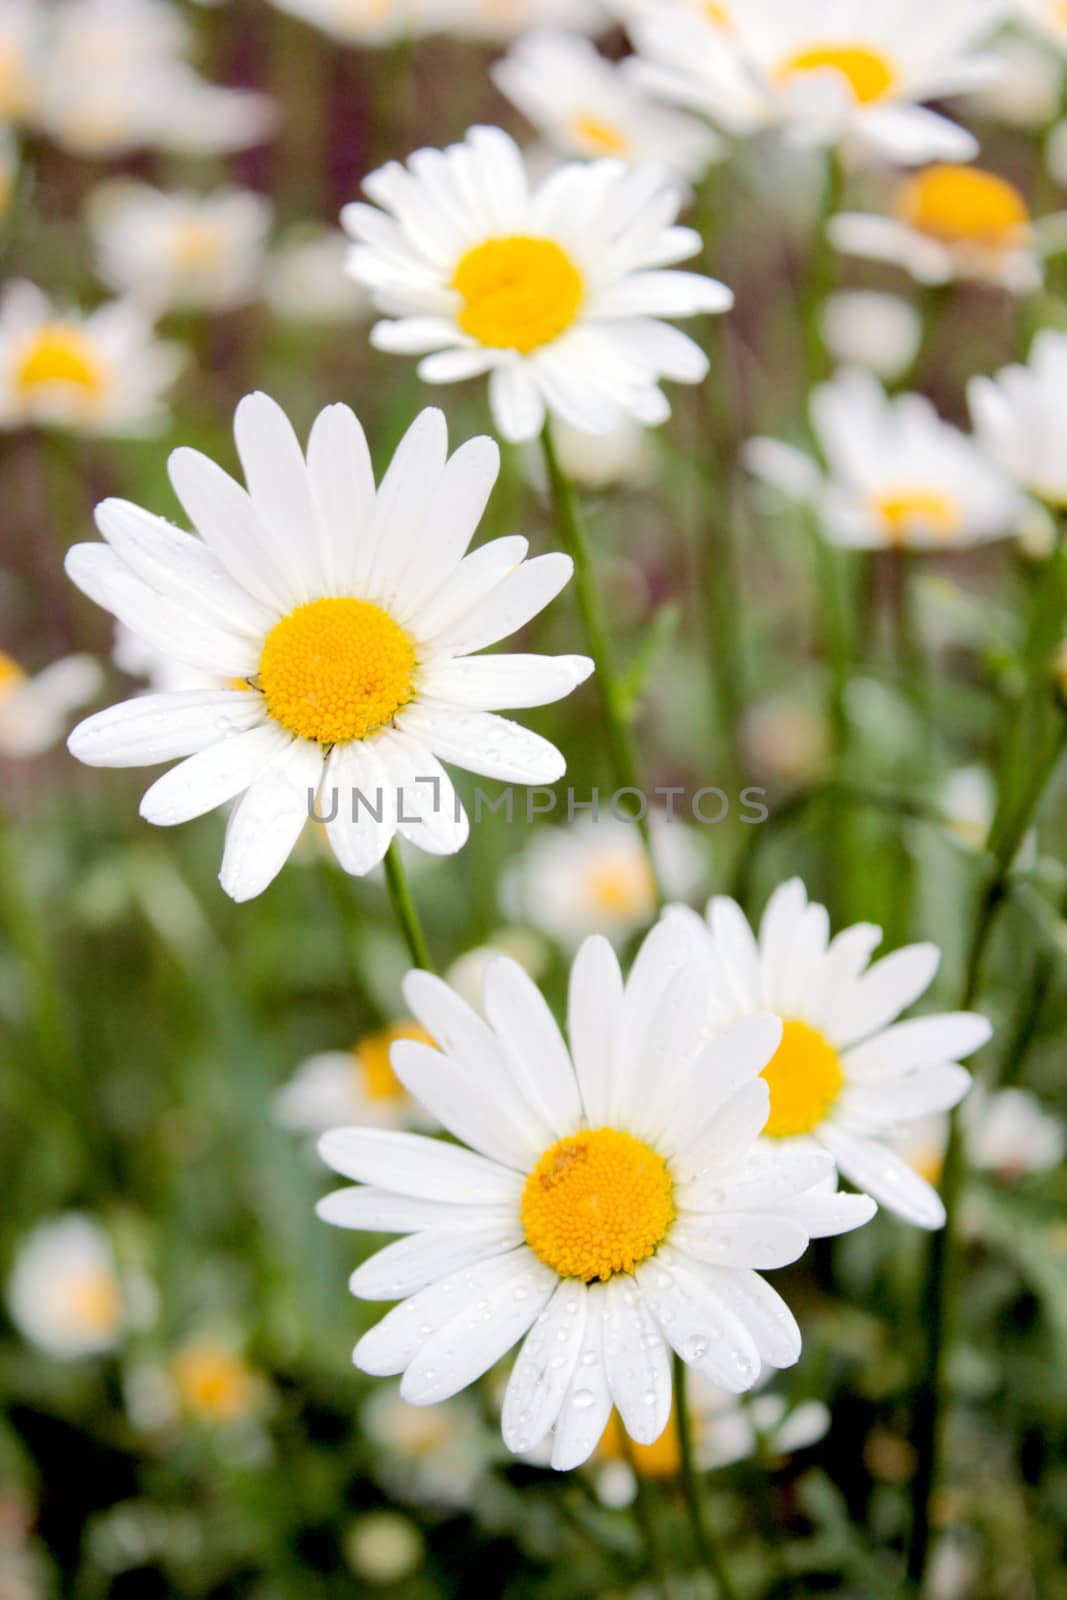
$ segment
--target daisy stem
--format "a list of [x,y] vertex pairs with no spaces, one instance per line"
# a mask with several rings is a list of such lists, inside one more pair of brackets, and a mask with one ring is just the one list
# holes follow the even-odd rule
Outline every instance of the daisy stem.
[[723,1554],[705,1518],[701,1485],[694,1458],[691,1420],[687,1397],[687,1367],[676,1353],[673,1361],[676,1417],[683,1489],[694,1543],[701,1563],[716,1583],[721,1600],[739,1600],[739,1594],[730,1577]]
[[[559,460],[549,421],[542,431],[543,454],[554,501],[558,530],[565,549],[574,562],[574,585],[591,655],[594,659],[613,776],[617,790],[643,795],[638,779],[638,768],[630,733],[629,718],[615,664],[593,566],[587,534],[575,491]],[[646,850],[658,901],[663,900],[652,851],[646,803],[642,805],[643,814],[636,819]]]
[[430,972],[435,970],[403,865],[400,859],[398,843],[394,840],[386,853],[383,864],[391,903],[399,927],[415,967]]

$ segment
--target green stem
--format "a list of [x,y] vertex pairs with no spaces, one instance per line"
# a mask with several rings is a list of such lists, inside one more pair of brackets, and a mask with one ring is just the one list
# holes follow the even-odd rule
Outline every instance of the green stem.
[[693,1538],[700,1562],[716,1583],[721,1600],[739,1600],[739,1593],[731,1578],[722,1552],[705,1518],[701,1485],[694,1458],[691,1420],[687,1398],[687,1369],[683,1360],[676,1354],[673,1361],[676,1422],[681,1463],[682,1484]]
[[630,1437],[620,1420],[621,1445],[623,1457],[633,1476],[635,1485],[634,1514],[645,1550],[648,1569],[663,1600],[668,1600],[669,1594],[668,1576],[662,1550],[657,1532],[655,1513],[648,1484],[636,1461]]
[[396,919],[415,967],[430,972],[435,970],[418,915],[405,871],[401,862],[397,843],[394,839],[384,858],[384,867],[390,899]]
[[[624,703],[592,562],[588,539],[575,492],[559,460],[549,421],[542,432],[542,447],[556,513],[558,531],[565,548],[574,562],[574,586],[596,672],[613,777],[618,790],[631,790],[644,795],[638,780],[638,768],[630,733],[628,713]],[[637,820],[657,890],[657,898],[662,899],[652,851],[647,805],[643,805],[644,815]]]

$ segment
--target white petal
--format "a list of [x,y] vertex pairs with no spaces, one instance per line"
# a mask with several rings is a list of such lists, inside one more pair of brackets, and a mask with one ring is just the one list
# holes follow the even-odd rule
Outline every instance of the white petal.
[[759,1078],[740,1089],[711,1119],[675,1158],[674,1168],[681,1181],[691,1181],[709,1170],[721,1175],[743,1161],[764,1128],[770,1113],[770,1092],[765,1080]]
[[307,466],[310,488],[324,540],[322,558],[328,593],[341,594],[353,584],[357,571],[369,562],[375,494],[374,474],[363,428],[349,407],[339,404],[326,407],[314,421],[308,441]]
[[435,855],[451,855],[463,848],[469,837],[469,820],[450,777],[435,756],[419,742],[396,727],[379,737],[375,747],[388,771],[389,779],[397,794],[396,821],[398,834],[417,847]]
[[833,1155],[844,1175],[858,1188],[872,1196],[877,1202],[913,1224],[928,1229],[940,1228],[945,1222],[944,1206],[936,1191],[896,1153],[878,1141],[826,1123],[819,1131],[820,1139]]
[[552,784],[562,777],[566,769],[565,760],[555,746],[522,726],[488,712],[464,711],[428,703],[413,703],[398,715],[398,726],[421,741],[443,761],[496,781],[535,785]]
[[143,796],[139,812],[145,820],[159,826],[173,826],[209,812],[244,791],[292,741],[291,736],[273,723],[263,723],[243,732],[233,734],[191,756],[157,780]]
[[514,1209],[497,1206],[453,1204],[437,1199],[422,1198],[399,1194],[374,1186],[346,1187],[323,1196],[315,1207],[318,1216],[329,1224],[351,1230],[387,1233],[413,1233],[457,1224],[501,1222],[514,1215]]
[[488,1223],[478,1220],[452,1226],[441,1226],[409,1235],[378,1251],[354,1271],[348,1283],[351,1293],[363,1299],[393,1301],[409,1297],[445,1276],[451,1276],[477,1263],[511,1251],[523,1242],[522,1228],[516,1216],[509,1223]]
[[778,1017],[766,1012],[758,1012],[745,1017],[707,1044],[686,1075],[684,1093],[677,1094],[671,1114],[664,1126],[662,1136],[665,1151],[679,1155],[683,1165],[689,1167],[690,1151],[700,1151],[705,1157],[710,1144],[717,1145],[716,1130],[720,1117],[729,1116],[729,1108],[738,1094],[760,1076],[781,1043],[782,1025]]
[[451,575],[464,556],[483,515],[500,469],[499,447],[489,438],[477,437],[462,445],[449,459],[439,483],[433,507],[433,538],[425,541],[417,565],[407,573],[397,612],[398,619],[417,625],[418,611]]
[[609,1116],[611,1075],[623,998],[623,983],[618,961],[610,942],[598,935],[585,939],[575,958],[570,977],[568,1011],[568,1033],[572,1059],[587,1122],[593,1128],[601,1126]]
[[235,438],[248,489],[267,546],[278,569],[285,574],[291,595],[299,601],[311,600],[323,582],[320,567],[321,547],[315,528],[315,517],[304,454],[284,410],[263,393],[247,395],[238,405],[234,425]]
[[220,882],[226,893],[240,903],[259,895],[271,883],[284,866],[314,808],[314,803],[323,770],[322,753],[318,746],[296,739],[254,780],[232,814],[228,823]]
[[102,767],[148,766],[191,755],[238,733],[243,733],[265,719],[261,696],[246,691],[221,689],[138,696],[85,719],[71,733],[67,746],[75,757],[88,765]]
[[285,569],[276,562],[248,493],[217,464],[199,452],[183,446],[170,454],[167,468],[174,490],[194,527],[236,581],[265,605],[276,607],[279,614],[291,608],[294,599]]
[[605,1302],[605,1285],[591,1285],[587,1291],[585,1330],[576,1368],[560,1409],[554,1433],[551,1464],[557,1471],[569,1471],[580,1465],[592,1455],[608,1423],[612,1405],[604,1361],[602,1321]]
[[872,1132],[905,1125],[952,1109],[964,1098],[972,1084],[971,1074],[963,1067],[953,1062],[917,1070],[885,1083],[856,1085],[846,1088],[835,1109],[835,1118],[856,1131]]
[[327,836],[339,863],[346,872],[358,876],[365,875],[381,862],[396,832],[396,795],[373,741],[355,741],[348,745],[336,747],[330,755],[321,786],[320,815],[329,819],[326,824]]
[[508,1117],[508,1093],[494,1094],[495,1083],[506,1076],[499,1068],[495,1079],[484,1080],[461,1057],[448,1057],[420,1042],[400,1039],[391,1049],[390,1059],[396,1075],[409,1093],[429,1110],[445,1129],[476,1151],[505,1166],[528,1173],[544,1148],[528,1125]]
[[783,1267],[799,1259],[808,1247],[808,1234],[802,1225],[786,1216],[757,1212],[709,1215],[677,1221],[671,1233],[672,1245],[700,1262],[715,1265],[771,1270]]
[[603,1355],[608,1384],[615,1407],[629,1436],[644,1446],[654,1443],[668,1426],[671,1414],[672,1382],[669,1351],[652,1314],[634,1280],[628,1276],[615,1276],[605,1285],[603,1325]]
[[759,1353],[745,1325],[710,1285],[711,1273],[669,1248],[661,1248],[655,1257],[641,1264],[636,1271],[637,1282],[666,1339],[686,1364],[733,1394],[750,1389],[760,1375]]
[[432,698],[461,706],[490,711],[541,706],[561,700],[587,679],[593,671],[594,661],[584,656],[515,655],[472,656],[448,661],[428,668],[424,675],[424,691]]
[[459,1147],[422,1136],[386,1130],[353,1128],[336,1130],[322,1136],[318,1146],[320,1156],[327,1165],[344,1176],[360,1182],[377,1185],[418,1198],[470,1204],[502,1205],[518,1201],[523,1182],[514,1173]]
[[511,443],[519,443],[536,438],[545,422],[545,408],[543,400],[523,365],[516,363],[496,366],[490,376],[490,402],[495,420],[502,436]]
[[912,1069],[961,1060],[982,1047],[991,1038],[992,1028],[987,1019],[973,1013],[947,1013],[911,1019],[894,1025],[845,1053],[843,1063],[848,1081],[874,1082],[895,1077]]
[[507,1384],[502,1411],[502,1435],[507,1448],[518,1455],[534,1449],[553,1428],[577,1365],[585,1332],[588,1292],[584,1284],[574,1280],[560,1281],[551,1299],[526,1336]]
[[422,545],[430,542],[433,504],[441,486],[447,455],[447,427],[442,411],[429,407],[416,418],[402,438],[378,490],[375,511],[373,546],[370,569],[362,577],[368,596],[392,614],[409,567],[418,562]]
[[705,1271],[708,1281],[746,1327],[764,1363],[775,1368],[785,1368],[794,1365],[801,1353],[801,1335],[795,1319],[781,1296],[754,1271],[748,1269],[708,1267]]
[[435,657],[478,651],[518,631],[543,610],[563,589],[574,572],[571,557],[558,553],[550,553],[525,562],[513,570],[487,594],[473,597],[470,606],[463,609],[450,624],[436,632],[426,640]]
[[837,1049],[843,1049],[871,1036],[883,1028],[925,991],[935,976],[941,958],[937,947],[931,944],[917,944],[897,951],[879,961],[858,981],[844,990],[830,1008],[827,1025],[828,1036]]
[[558,1027],[541,992],[518,963],[504,956],[492,961],[485,972],[484,1011],[500,1041],[522,1093],[538,1111],[557,1139],[575,1131],[582,1118],[582,1106],[572,1064]]

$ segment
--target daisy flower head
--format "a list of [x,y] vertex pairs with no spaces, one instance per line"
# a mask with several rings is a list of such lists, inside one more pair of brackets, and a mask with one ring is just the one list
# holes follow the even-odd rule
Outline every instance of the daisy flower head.
[[357,1268],[349,1287],[360,1298],[402,1301],[358,1342],[354,1363],[373,1376],[402,1376],[401,1397],[417,1406],[447,1399],[472,1383],[522,1340],[505,1392],[501,1430],[508,1449],[524,1455],[552,1435],[551,1465],[564,1471],[590,1457],[616,1407],[631,1438],[649,1445],[665,1431],[671,1410],[670,1352],[732,1393],[751,1388],[764,1366],[787,1367],[800,1357],[800,1333],[790,1311],[758,1273],[798,1258],[816,1232],[841,1232],[865,1222],[875,1209],[866,1198],[831,1195],[832,1162],[817,1148],[785,1156],[757,1145],[770,1100],[760,1075],[782,1036],[775,1017],[749,1017],[737,1029],[709,1038],[706,979],[689,955],[688,931],[665,921],[646,938],[625,984],[609,942],[596,935],[581,947],[571,971],[567,1044],[539,990],[515,963],[503,957],[487,968],[482,1016],[429,973],[409,973],[404,997],[441,1048],[400,1042],[391,1053],[395,1073],[462,1144],[364,1128],[337,1129],[319,1141],[324,1162],[361,1186],[336,1191],[319,1203],[320,1216],[338,1226],[406,1235]]
[[432,1044],[429,1034],[417,1023],[408,1018],[362,1036],[350,1050],[322,1052],[307,1058],[274,1099],[275,1119],[284,1127],[317,1135],[348,1122],[377,1127],[400,1128],[426,1125],[427,1120],[418,1103],[412,1100],[390,1066],[390,1047],[402,1038]]
[[690,272],[666,270],[700,251],[700,235],[675,223],[682,197],[678,186],[657,166],[631,168],[616,159],[563,165],[538,187],[532,186],[518,148],[506,132],[481,126],[446,151],[418,150],[404,167],[394,162],[368,177],[363,188],[373,202],[347,205],[341,219],[353,241],[348,270],[367,287],[388,319],[372,329],[372,343],[385,350],[423,355],[418,374],[427,382],[444,383],[488,374],[491,406],[499,432],[513,443],[535,437],[549,413],[591,433],[608,432],[627,414],[650,426],[664,421],[670,412],[660,379],[699,383],[707,371],[707,358],[693,341],[661,319],[727,311],[734,297],[724,285]]
[[873,290],[842,290],[828,296],[821,307],[820,326],[824,342],[832,358],[841,365],[853,365],[869,369],[886,382],[892,382],[910,370],[921,348],[923,333],[921,315],[914,305],[898,296]]
[[1061,107],[1064,79],[1064,60],[1046,47],[1045,42],[1024,33],[1006,32],[995,41],[994,47],[1000,69],[998,78],[971,99],[970,106],[975,115],[1028,131],[1044,130],[1055,121]]
[[630,163],[657,162],[689,180],[698,180],[724,151],[720,140],[703,122],[677,109],[656,103],[633,78],[631,62],[614,63],[602,56],[588,39],[571,33],[540,30],[522,37],[490,71],[497,87],[562,155],[583,159],[615,157]]
[[969,1163],[978,1170],[991,1173],[1004,1183],[1017,1182],[1022,1176],[1050,1171],[1059,1167],[1067,1154],[1067,1131],[1061,1119],[1045,1109],[1037,1097],[1027,1091],[1013,1088],[990,1092],[978,1084],[961,1112],[961,1126]]
[[12,656],[0,650],[0,756],[28,757],[40,754],[56,745],[66,734],[71,713],[92,701],[102,684],[103,675],[97,663],[86,655],[70,656],[53,663],[31,677]]
[[12,1321],[26,1339],[56,1359],[73,1359],[110,1352],[118,1341],[125,1314],[123,1287],[108,1235],[94,1218],[80,1213],[67,1213],[37,1224],[19,1244],[7,1288],[7,1302]]
[[986,1044],[992,1032],[985,1018],[971,1013],[927,1015],[904,1021],[895,1020],[929,987],[939,964],[939,951],[929,943],[905,947],[870,965],[882,931],[871,924],[857,924],[831,938],[827,908],[808,899],[803,883],[793,878],[773,893],[756,934],[735,901],[718,896],[709,903],[706,920],[686,908],[669,908],[665,917],[690,931],[695,958],[703,963],[714,1013],[720,1025],[732,1027],[745,1017],[770,1011],[782,1022],[781,1042],[762,1075],[771,1096],[763,1141],[799,1157],[820,1147],[854,1186],[905,1220],[931,1230],[945,1223],[941,1198],[891,1147],[914,1122],[957,1106],[970,1088],[971,1076],[958,1062]]
[[1063,413],[1064,386],[1067,382],[1067,334],[1047,329],[1034,340],[1027,365],[1011,365],[994,377],[976,377],[969,386],[968,397],[976,432],[988,454],[1031,496],[1057,509],[1067,508],[1067,420]]
[[841,213],[830,220],[829,235],[833,244],[847,254],[897,265],[922,284],[935,285],[960,280],[983,282],[1021,295],[1040,287],[1043,275],[1039,233],[1032,223],[1026,201],[1014,184],[996,174],[973,166],[939,163],[899,181],[890,216],[871,213]]
[[142,183],[119,181],[101,186],[90,199],[89,226],[100,278],[113,290],[135,297],[160,312],[172,310],[225,311],[249,302],[258,292],[272,210],[269,201],[251,191],[232,188],[201,195],[190,191],[167,193]]
[[115,300],[87,314],[58,308],[34,285],[20,280],[10,284],[0,301],[0,429],[36,426],[93,434],[135,436],[158,431],[168,420],[163,397],[185,367],[186,353],[182,346],[157,339],[146,311],[127,300]]
[[1004,0],[943,0],[934,13],[920,0],[791,0],[749,0],[730,6],[727,23],[701,15],[699,7],[673,5],[640,11],[630,28],[643,63],[642,79],[652,91],[702,113],[733,137],[778,127],[794,142],[818,146],[846,145],[851,154],[873,155],[909,164],[937,159],[966,161],[978,151],[970,133],[921,103],[984,86],[997,69],[994,59],[977,51],[999,22]]
[[751,472],[787,496],[812,505],[827,539],[843,546],[945,552],[968,548],[1017,533],[1026,505],[1015,484],[974,440],[940,418],[927,398],[912,393],[889,398],[873,374],[857,369],[845,369],[813,392],[810,409],[814,431],[827,467],[826,476],[806,453],[775,440],[755,439],[746,446],[745,461]]
[[311,430],[306,456],[281,408],[258,393],[240,402],[234,428],[247,490],[199,452],[182,448],[170,455],[170,480],[199,538],[128,502],[105,500],[96,511],[105,544],[75,545],[66,559],[72,581],[136,633],[186,665],[229,680],[225,688],[136,697],[80,724],[70,739],[71,752],[92,766],[139,766],[186,758],[147,790],[140,814],[157,825],[174,826],[242,796],[228,823],[221,882],[237,901],[259,895],[282,869],[316,800],[334,853],[345,871],[361,876],[377,865],[397,834],[433,854],[452,854],[465,844],[470,824],[441,761],[505,782],[547,784],[562,776],[566,762],[548,741],[495,713],[502,707],[540,705],[564,697],[593,670],[587,657],[473,655],[526,624],[563,588],[572,573],[570,558],[554,553],[526,561],[527,541],[512,536],[466,554],[499,469],[499,450],[489,439],[474,439],[449,456],[443,414],[425,410],[409,429],[377,489],[363,430],[347,406],[326,407]]

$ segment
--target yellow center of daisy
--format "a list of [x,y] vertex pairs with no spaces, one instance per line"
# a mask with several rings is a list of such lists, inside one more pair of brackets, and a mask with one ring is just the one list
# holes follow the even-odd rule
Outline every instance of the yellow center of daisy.
[[244,1414],[251,1408],[256,1390],[254,1379],[244,1362],[230,1351],[212,1344],[203,1343],[189,1347],[178,1355],[174,1364],[174,1380],[184,1408],[195,1415],[218,1421],[230,1421]]
[[961,524],[961,514],[959,504],[953,496],[934,488],[917,486],[913,488],[904,488],[873,496],[873,510],[891,539],[898,540],[916,533],[934,533],[948,539],[959,531]]
[[1028,229],[1030,220],[1026,201],[1014,185],[995,174],[963,166],[944,164],[932,166],[905,182],[898,192],[895,208],[900,221],[945,245],[972,244],[993,247],[1016,241]]
[[414,1021],[403,1021],[363,1037],[354,1048],[353,1053],[361,1088],[370,1100],[382,1102],[396,1102],[406,1098],[406,1091],[391,1067],[390,1046],[398,1040],[413,1040],[430,1045],[434,1043],[428,1032]]
[[562,246],[549,239],[516,235],[488,240],[468,251],[460,260],[451,283],[465,303],[457,319],[462,330],[489,348],[513,349],[526,354],[555,340],[576,320],[585,294],[582,275]]
[[650,867],[643,853],[639,858],[606,858],[595,861],[587,868],[586,882],[589,895],[597,909],[606,914],[619,917],[638,916],[653,906],[655,897],[655,887]]
[[770,1092],[770,1115],[763,1134],[772,1138],[788,1138],[810,1133],[821,1123],[835,1102],[843,1086],[844,1074],[838,1054],[822,1033],[801,1020],[784,1021],[782,1040],[775,1054],[762,1073]]
[[93,342],[79,326],[58,322],[42,325],[36,330],[16,365],[14,379],[16,389],[26,395],[47,387],[62,386],[81,391],[87,399],[94,397],[103,389],[103,376]]
[[569,133],[576,144],[585,151],[598,156],[626,156],[632,151],[631,141],[625,132],[607,121],[592,115],[580,115],[573,116],[568,125]]
[[222,237],[217,224],[196,218],[190,218],[180,224],[175,230],[172,242],[172,252],[175,263],[182,271],[195,272],[212,268],[218,264],[222,253]]
[[780,64],[775,75],[778,82],[784,84],[813,73],[833,71],[846,81],[857,104],[865,105],[874,103],[887,97],[896,84],[897,74],[894,65],[881,53],[865,45],[840,42],[805,46]]
[[25,680],[26,674],[16,661],[9,655],[0,650],[0,699],[15,689]]
[[730,16],[726,7],[715,0],[703,0],[698,8],[710,23],[720,28],[727,28],[730,24]]
[[363,739],[387,723],[414,695],[415,652],[410,638],[389,615],[372,603],[355,598],[321,598],[297,608],[275,625],[266,639],[259,665],[259,681],[270,715],[291,733],[326,746]]
[[[618,1414],[613,1410],[596,1452],[598,1458],[610,1461],[632,1461],[634,1467],[642,1477],[669,1481],[680,1475],[682,1465],[678,1437],[675,1407],[673,1403],[669,1420],[661,1435],[652,1444],[644,1445],[628,1439]],[[701,1420],[699,1412],[691,1422],[696,1443],[703,1431],[700,1425]]]
[[521,1214],[526,1240],[537,1256],[561,1277],[603,1282],[618,1274],[627,1273],[655,1253],[674,1219],[673,1184],[666,1162],[654,1150],[628,1133],[606,1127],[565,1137],[547,1150],[527,1179],[522,1195]]
[[107,1271],[95,1270],[77,1273],[64,1285],[63,1294],[68,1317],[77,1329],[95,1337],[108,1338],[114,1333],[118,1325],[121,1307],[119,1288],[115,1276]]

